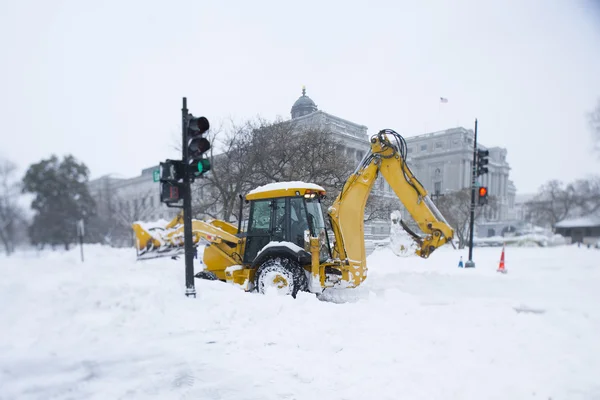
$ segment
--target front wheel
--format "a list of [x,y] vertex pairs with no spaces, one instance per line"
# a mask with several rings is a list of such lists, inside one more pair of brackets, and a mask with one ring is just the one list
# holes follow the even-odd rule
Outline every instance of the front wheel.
[[302,267],[294,261],[287,258],[277,258],[269,258],[259,266],[256,272],[255,285],[257,291],[262,294],[269,292],[275,292],[282,295],[290,295],[295,298],[299,290],[306,290],[307,282],[305,273]]

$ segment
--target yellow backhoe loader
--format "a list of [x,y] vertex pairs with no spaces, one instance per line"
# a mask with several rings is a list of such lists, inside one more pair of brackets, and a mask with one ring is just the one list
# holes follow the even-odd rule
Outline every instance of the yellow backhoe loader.
[[[250,205],[247,230],[224,221],[214,220],[208,222],[192,220],[194,244],[206,243],[203,254],[202,270],[194,274],[198,278],[219,280],[240,286],[244,290],[262,293],[273,290],[294,296],[300,291],[320,293],[327,288],[355,288],[367,278],[367,271],[363,221],[365,206],[377,176],[381,174],[416,222],[423,234],[417,234],[401,221],[403,227],[415,241],[417,255],[426,259],[437,248],[453,240],[454,232],[430,199],[427,192],[410,170],[406,162],[407,147],[403,138],[393,130],[382,130],[371,138],[370,150],[349,177],[332,205],[327,211],[333,235],[331,243],[320,202],[326,191],[318,184],[299,182],[276,182],[259,187],[246,194],[245,201]],[[133,225],[137,240],[138,259],[167,256],[183,252],[183,218],[179,215],[165,227],[149,229],[139,222]]]

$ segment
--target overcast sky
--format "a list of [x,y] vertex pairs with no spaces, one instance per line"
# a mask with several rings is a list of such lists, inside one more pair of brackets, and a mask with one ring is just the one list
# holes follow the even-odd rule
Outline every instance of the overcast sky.
[[[0,0],[0,93],[1,155],[17,162],[22,169],[54,153],[61,156],[70,153],[89,166],[93,178],[110,173],[126,177],[138,175],[142,169],[179,155],[172,149],[180,134],[181,97],[186,96],[191,113],[207,116],[215,127],[230,118],[239,121],[256,116],[289,118],[291,106],[306,84],[308,95],[325,111],[367,126],[370,134],[384,128],[393,128],[406,137],[460,125],[471,128],[478,117],[480,140],[486,146],[505,146],[518,193],[533,192],[548,179],[572,180],[600,170],[591,152],[591,138],[585,115],[600,97],[600,2],[591,0],[431,1],[370,0],[366,1],[205,1],[192,0],[170,1],[138,0],[120,1]],[[447,97],[449,103],[440,105],[439,96]]]

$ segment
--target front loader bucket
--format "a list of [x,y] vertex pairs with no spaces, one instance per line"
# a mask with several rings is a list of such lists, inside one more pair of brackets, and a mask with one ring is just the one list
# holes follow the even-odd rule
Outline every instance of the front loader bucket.
[[183,246],[178,248],[153,249],[143,250],[141,251],[137,249],[136,260],[140,261],[142,260],[146,260],[167,257],[175,257],[185,253]]
[[[180,218],[176,217],[173,221],[163,226],[159,226],[137,222],[132,225],[136,238],[136,252],[138,260],[144,260],[165,257],[173,257],[184,253],[185,249],[184,244],[184,226]],[[200,242],[215,244],[218,245],[225,242],[235,245],[241,243],[242,239],[234,235],[236,228],[232,225],[223,221],[215,220],[211,221],[210,223],[198,220],[192,220],[192,240],[195,248]],[[228,250],[233,247],[227,246]]]
[[135,223],[132,225],[136,238],[136,260],[143,260],[166,257],[172,257],[184,253],[183,235],[178,235],[178,231],[171,229],[150,229],[140,223]]

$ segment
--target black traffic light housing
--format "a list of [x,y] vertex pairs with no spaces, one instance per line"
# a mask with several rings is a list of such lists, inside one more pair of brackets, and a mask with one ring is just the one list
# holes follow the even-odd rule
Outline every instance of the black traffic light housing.
[[210,126],[208,119],[204,117],[195,117],[189,113],[186,119],[187,127],[186,125],[187,166],[191,180],[204,174],[210,170],[210,161],[203,156],[211,147],[209,140],[203,135],[209,130]]
[[160,199],[160,201],[171,207],[182,207],[176,203],[179,203],[183,198],[183,187],[182,183],[183,175],[183,162],[176,160],[167,160],[159,164]]
[[479,176],[483,175],[488,173],[488,168],[484,166],[488,164],[489,164],[489,150],[485,150],[479,149],[477,151],[477,156],[476,175]]
[[488,202],[488,190],[486,186],[480,186],[478,190],[478,204],[481,206],[486,205]]

